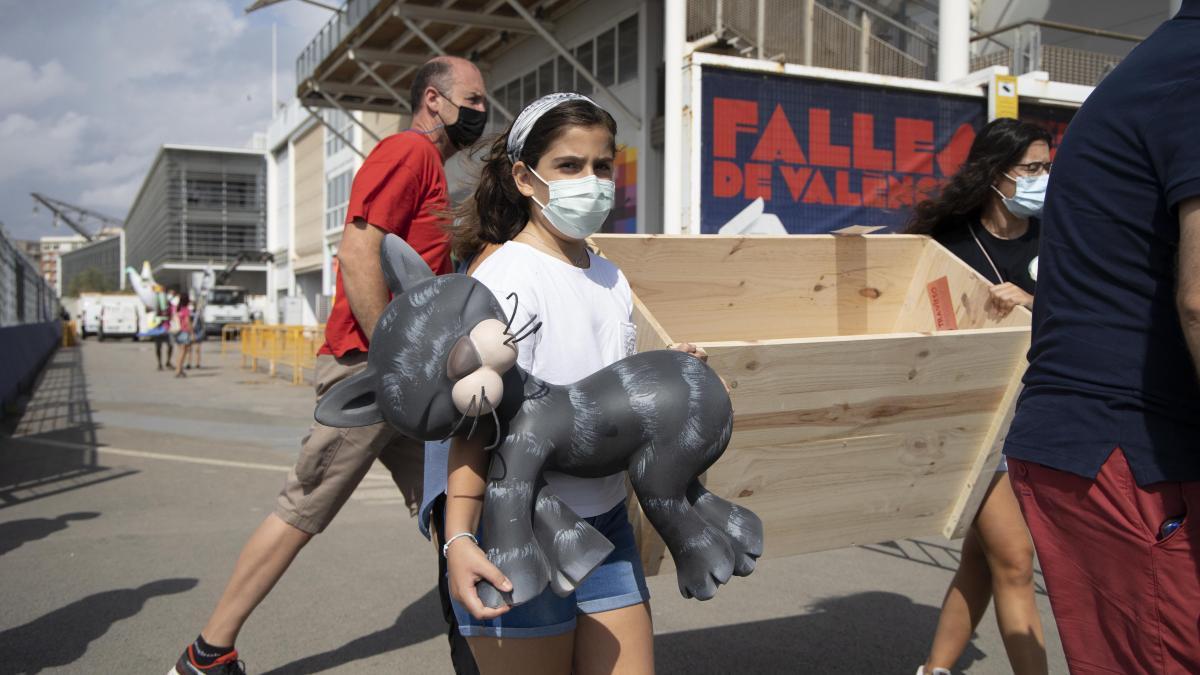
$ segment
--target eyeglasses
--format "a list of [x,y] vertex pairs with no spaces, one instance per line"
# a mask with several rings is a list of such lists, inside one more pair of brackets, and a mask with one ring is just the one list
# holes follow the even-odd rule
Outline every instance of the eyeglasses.
[[1034,176],[1050,172],[1052,166],[1052,162],[1032,162],[1028,163],[1013,165],[1025,174],[1030,176]]

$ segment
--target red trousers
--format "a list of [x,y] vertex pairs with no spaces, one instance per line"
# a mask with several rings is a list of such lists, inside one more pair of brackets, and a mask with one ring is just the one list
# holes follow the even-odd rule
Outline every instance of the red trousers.
[[[1033,538],[1069,668],[1072,673],[1171,674],[1200,674],[1200,482],[1158,483],[1138,487],[1121,449],[1115,449],[1094,480],[1031,462],[1009,458],[1010,479]],[[1163,521],[1186,513],[1182,526],[1160,542],[1158,535]]]

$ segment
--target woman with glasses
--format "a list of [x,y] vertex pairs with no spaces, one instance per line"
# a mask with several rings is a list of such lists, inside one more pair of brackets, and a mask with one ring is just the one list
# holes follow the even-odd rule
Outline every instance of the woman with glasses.
[[[973,142],[966,161],[937,196],[919,203],[906,232],[930,235],[993,284],[988,310],[996,317],[1007,316],[1017,304],[1031,309],[1036,285],[1040,215],[1049,177],[1052,136],[1040,127],[1013,119],[997,119],[984,127]],[[1012,669],[1018,675],[1047,673],[1047,665],[1042,628],[1034,595],[1032,542],[1008,478],[1006,463],[1002,460],[962,546],[959,568],[947,592],[930,652],[918,675],[948,675],[966,647],[993,597],[1000,631]]]

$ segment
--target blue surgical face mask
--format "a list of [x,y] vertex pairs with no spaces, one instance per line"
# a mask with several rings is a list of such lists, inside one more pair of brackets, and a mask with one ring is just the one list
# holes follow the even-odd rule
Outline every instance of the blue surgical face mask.
[[583,240],[600,230],[614,204],[615,185],[612,180],[600,179],[594,175],[574,179],[547,181],[530,167],[530,172],[549,187],[549,200],[545,205],[533,198],[542,209],[543,214],[552,226],[566,237],[577,240]]
[[1014,178],[1005,172],[1004,176],[1015,183],[1015,190],[1013,198],[1005,197],[993,184],[992,188],[1002,197],[1003,205],[1015,216],[1022,218],[1038,217],[1042,213],[1049,177],[1049,173],[1031,177],[1023,176]]

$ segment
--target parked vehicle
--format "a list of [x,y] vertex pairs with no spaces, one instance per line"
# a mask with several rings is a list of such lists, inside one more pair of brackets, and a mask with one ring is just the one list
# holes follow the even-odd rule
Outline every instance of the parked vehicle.
[[97,333],[100,340],[119,337],[132,337],[136,342],[144,311],[143,302],[136,295],[114,294],[106,294],[101,296],[99,325]]
[[100,329],[101,293],[80,293],[78,305],[78,318],[81,337],[85,339],[90,335],[96,335]]
[[250,314],[244,289],[236,286],[217,286],[208,291],[204,299],[202,314],[203,324],[208,334],[220,334],[222,327],[227,324],[234,323],[250,323]]

